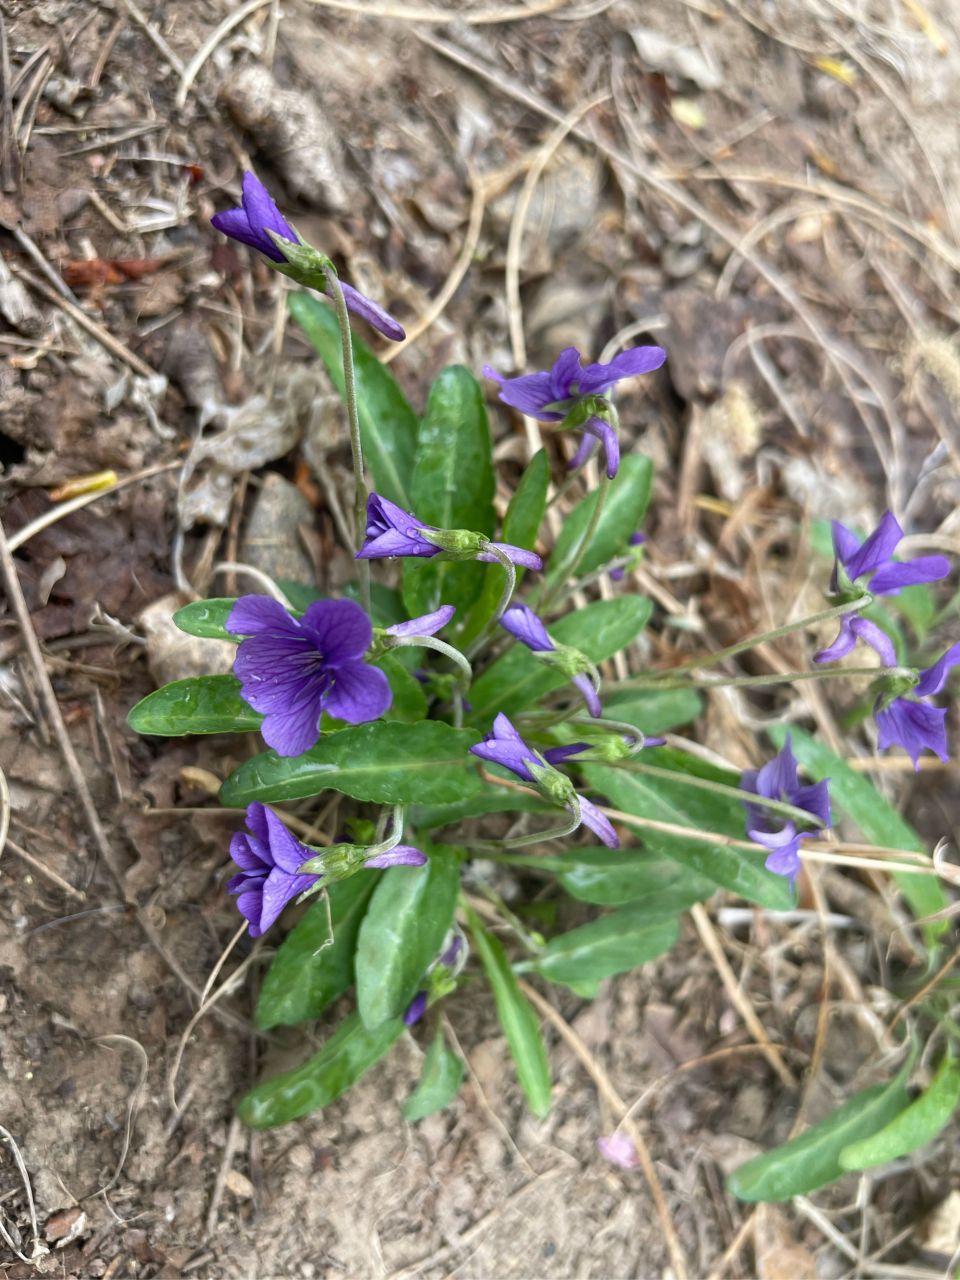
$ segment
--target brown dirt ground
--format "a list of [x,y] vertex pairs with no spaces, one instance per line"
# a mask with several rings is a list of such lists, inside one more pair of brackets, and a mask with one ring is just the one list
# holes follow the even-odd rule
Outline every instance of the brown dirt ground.
[[[201,770],[221,779],[253,745],[242,740],[143,741],[125,726],[126,711],[156,683],[210,656],[180,649],[142,617],[167,618],[179,575],[207,591],[216,559],[239,559],[337,591],[352,571],[337,534],[337,505],[350,509],[343,427],[308,343],[284,318],[284,291],[255,255],[217,241],[208,218],[235,200],[249,158],[303,233],[410,325],[442,287],[461,250],[478,172],[489,190],[473,264],[443,315],[392,367],[416,406],[446,362],[513,368],[504,285],[507,240],[524,173],[554,125],[537,103],[563,113],[604,88],[611,93],[561,146],[532,198],[522,258],[521,301],[530,368],[572,343],[592,355],[631,322],[669,350],[665,371],[619,401],[627,442],[654,457],[658,476],[647,529],[658,610],[648,650],[629,654],[630,670],[703,642],[727,643],[820,600],[828,571],[796,536],[798,521],[836,517],[868,527],[892,499],[911,532],[958,543],[960,362],[954,345],[960,225],[960,24],[949,0],[931,6],[935,31],[901,0],[760,5],[747,0],[580,4],[509,23],[432,25],[287,0],[266,4],[222,39],[178,108],[181,66],[232,10],[223,0],[128,5],[126,0],[2,2],[13,101],[0,129],[0,223],[0,250],[28,295],[0,279],[0,493],[8,536],[50,506],[50,488],[104,467],[126,474],[183,457],[206,404],[253,435],[200,473],[178,552],[176,471],[160,472],[57,522],[17,552],[20,579],[70,737],[123,873],[123,894],[96,851],[45,716],[11,607],[0,613],[0,765],[9,781],[13,823],[0,875],[0,1119],[22,1150],[41,1225],[52,1242],[83,1209],[78,1235],[37,1263],[1,1262],[11,1280],[42,1273],[64,1277],[668,1276],[668,1257],[645,1182],[600,1160],[595,1140],[615,1124],[577,1060],[547,1027],[556,1105],[543,1125],[526,1112],[489,999],[468,988],[445,1006],[474,1074],[453,1106],[413,1127],[400,1120],[426,1044],[419,1029],[326,1112],[260,1135],[230,1125],[235,1102],[253,1080],[304,1059],[336,1020],[257,1038],[248,1022],[262,967],[194,1030],[170,1109],[166,1078],[198,995],[237,923],[225,886],[231,816],[215,813]],[[671,1076],[701,1054],[750,1041],[689,921],[675,950],[605,985],[591,1004],[558,987],[549,996],[630,1101],[667,1074],[639,1113],[692,1276],[711,1273],[748,1213],[721,1189],[724,1172],[788,1134],[801,1100],[751,1051]],[[831,932],[835,983],[816,1078],[807,1078],[821,1007],[824,945],[816,923],[755,922],[720,933],[740,982],[803,1082],[805,1119],[816,1119],[873,1077],[877,1029],[897,1006],[914,953],[886,877],[836,872],[820,881],[832,909],[853,922]],[[840,1277],[861,1249],[865,1275],[941,1275],[948,1257],[922,1252],[913,1228],[959,1184],[954,1132],[859,1189],[853,1176],[813,1198],[834,1237],[797,1206],[763,1211],[727,1274]],[[764,719],[800,719],[855,756],[873,752],[868,727],[846,724],[855,693],[839,681],[820,700],[710,697],[693,735],[738,765],[756,763]],[[877,782],[932,843],[954,825],[956,773],[881,772]],[[755,250],[819,322],[861,391],[857,405],[756,260],[739,267],[726,300],[715,293],[734,241],[767,219]],[[523,426],[491,405],[503,504],[528,455]],[[30,1252],[28,1201],[8,1144],[0,1153],[0,1214]],[[101,330],[95,338],[63,311],[47,275],[63,276]],[[265,120],[248,69],[273,64]],[[696,199],[711,225],[655,187],[650,174]],[[167,379],[155,385],[129,378],[129,353]],[[664,54],[630,35],[639,26],[666,38]],[[548,440],[559,479],[568,443]],[[742,337],[755,325],[778,326],[757,344]]]

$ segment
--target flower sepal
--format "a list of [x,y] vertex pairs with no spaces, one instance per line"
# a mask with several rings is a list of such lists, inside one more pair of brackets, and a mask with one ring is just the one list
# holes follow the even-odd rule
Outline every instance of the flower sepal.
[[265,232],[286,261],[270,264],[278,271],[304,286],[322,292],[326,292],[326,270],[336,270],[330,258],[303,240],[295,230],[297,241],[290,240],[269,228],[264,228]]
[[572,802],[576,794],[572,781],[548,764],[526,758],[524,762],[533,778],[537,788],[545,798],[560,807],[565,807]]
[[546,665],[557,670],[569,680],[578,675],[586,674],[590,676],[596,689],[600,684],[600,675],[595,665],[579,650],[572,646],[554,645],[553,649],[532,650],[533,656]]
[[589,748],[578,755],[578,761],[589,762],[599,762],[613,764],[636,755],[638,750],[636,741],[628,741],[623,734],[606,734],[598,737],[589,736]]
[[485,548],[487,541],[481,534],[465,529],[442,529],[420,528],[416,531],[423,539],[440,548],[439,560],[458,561],[474,560]]
[[322,874],[325,885],[348,878],[361,868],[374,851],[367,847],[344,843],[317,850],[315,856],[305,861],[298,870],[298,874]]
[[878,695],[876,710],[886,710],[895,699],[909,693],[920,681],[920,675],[918,671],[914,670],[900,675],[888,675],[880,677],[871,684],[871,690]]

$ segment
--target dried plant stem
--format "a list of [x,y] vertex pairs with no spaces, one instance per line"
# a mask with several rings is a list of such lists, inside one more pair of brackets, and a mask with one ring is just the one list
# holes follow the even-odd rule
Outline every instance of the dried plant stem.
[[478,1102],[520,1164],[529,1174],[534,1175],[534,1171],[515,1143],[506,1126],[490,1105],[468,1056],[464,1051],[446,1013],[441,1012],[440,1018],[442,1027],[454,1050],[464,1063],[471,1084]]
[[233,1158],[240,1145],[242,1129],[239,1117],[234,1113],[227,1132],[222,1159],[217,1175],[206,1220],[205,1239],[209,1240],[216,1232],[217,1220]]
[[737,1232],[733,1240],[709,1275],[707,1280],[722,1280],[728,1267],[738,1255],[746,1242],[754,1234],[755,1226],[756,1209],[753,1209],[748,1215]]
[[206,61],[224,37],[232,30],[272,0],[248,0],[248,2],[228,15],[213,31],[181,73],[181,80],[174,103],[179,111],[184,107],[189,90]]
[[[351,330],[348,312],[341,285],[335,270],[331,266],[324,269],[327,290],[333,298],[340,330],[344,384],[344,396],[347,409],[355,478],[355,535],[357,548],[363,546],[366,528],[367,489],[365,484],[361,434],[357,404]],[[369,616],[370,610],[370,567],[368,559],[361,559],[358,563],[360,591],[360,603]]]
[[1,767],[0,770],[0,857],[2,855],[8,836],[11,814],[11,806],[10,795],[6,777]]
[[551,134],[537,153],[533,163],[528,171],[515,208],[509,232],[505,270],[505,284],[511,346],[517,371],[522,372],[526,366],[526,351],[519,281],[523,234],[532,199],[541,176],[566,136],[588,111],[611,97],[610,91],[602,91],[570,111]]
[[111,845],[101,823],[88,786],[67,731],[44,661],[19,580],[16,567],[2,524],[0,524],[0,567],[8,600],[20,626],[26,647],[39,689],[42,706],[53,731],[98,851],[112,874],[126,902],[133,902],[120,862]]
[[79,901],[86,901],[86,893],[77,889],[38,859],[13,841],[8,839],[5,847],[35,870],[40,875],[54,884],[69,896]]
[[896,667],[892,668],[876,667],[848,668],[839,667],[803,672],[789,672],[760,676],[723,677],[685,680],[632,680],[625,682],[608,682],[603,686],[606,691],[628,689],[651,689],[753,687],[837,678],[866,676],[874,679],[885,676],[903,676],[913,674],[909,669]]
[[728,996],[784,1085],[796,1088],[797,1080],[784,1061],[779,1050],[770,1040],[749,999],[741,989],[725,955],[718,936],[703,905],[698,902],[691,907],[690,912],[702,941],[714,963]]
[[628,1115],[628,1108],[615,1089],[605,1071],[576,1032],[536,989],[522,979],[518,979],[518,985],[525,996],[559,1033],[584,1066],[607,1103],[623,1124],[634,1146],[651,1193],[676,1280],[686,1280],[689,1274],[684,1254],[647,1145],[638,1127]]
[[458,288],[471,264],[479,242],[487,196],[487,189],[483,177],[467,162],[473,194],[469,223],[459,257],[446,281],[440,291],[424,312],[410,328],[405,338],[379,357],[383,364],[388,364],[432,326],[443,312]]
[[146,1051],[139,1042],[128,1036],[120,1034],[112,1034],[98,1037],[96,1042],[102,1044],[117,1043],[135,1048],[139,1053],[141,1062],[139,1078],[128,1100],[123,1146],[116,1169],[109,1181],[92,1195],[104,1194],[116,1184],[122,1172],[129,1149],[133,1124],[143,1100],[143,1092],[149,1068],[149,1061]]

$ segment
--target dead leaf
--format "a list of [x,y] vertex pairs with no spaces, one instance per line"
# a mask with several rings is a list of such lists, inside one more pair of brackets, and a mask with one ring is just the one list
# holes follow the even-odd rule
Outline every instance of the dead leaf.
[[254,1197],[255,1189],[252,1183],[246,1176],[234,1169],[229,1169],[225,1181],[226,1188],[239,1198],[244,1199],[250,1199]]
[[152,675],[158,686],[187,677],[226,673],[231,669],[236,653],[236,645],[230,642],[192,637],[180,630],[173,620],[175,613],[191,601],[191,596],[185,592],[176,592],[161,598],[143,610],[138,620],[147,638],[147,660]]
[[808,1250],[793,1240],[787,1218],[775,1205],[762,1203],[757,1207],[755,1233],[755,1252],[758,1280],[815,1280],[816,1274],[815,1260]]

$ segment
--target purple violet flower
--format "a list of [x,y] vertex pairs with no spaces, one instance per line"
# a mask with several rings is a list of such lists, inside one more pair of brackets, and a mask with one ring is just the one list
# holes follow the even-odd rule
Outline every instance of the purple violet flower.
[[385,629],[385,634],[401,638],[413,636],[433,636],[451,621],[456,611],[455,605],[444,605],[435,611],[403,623],[395,624]]
[[[795,758],[789,734],[780,753],[759,770],[747,770],[741,775],[740,788],[769,800],[784,801],[813,815],[829,826],[831,819],[828,779],[808,786],[800,786]],[[788,877],[791,889],[801,866],[799,855],[800,837],[793,822],[782,818],[759,805],[743,802],[747,813],[747,834],[751,839],[772,850],[764,865],[774,873]]]
[[912,759],[915,769],[919,769],[919,757],[924,747],[929,747],[945,763],[948,759],[945,725],[946,709],[938,708],[918,700],[941,691],[952,668],[960,664],[960,641],[949,649],[932,667],[921,673],[919,681],[910,692],[916,697],[897,696],[884,708],[882,694],[875,705],[874,715],[879,732],[878,746],[881,751],[892,745],[900,745]]
[[[507,380],[488,365],[483,367],[484,374],[500,383],[501,401],[540,421],[562,421],[580,396],[607,396],[622,378],[648,373],[660,367],[666,358],[665,350],[655,346],[625,350],[607,364],[593,363],[582,369],[580,353],[573,346],[564,349],[549,372],[539,372]],[[619,444],[613,427],[598,416],[591,416],[580,428],[585,433],[576,454],[568,466],[573,469],[583,464],[591,452],[596,438],[602,441],[605,450],[607,476],[612,479],[616,475],[619,463]]]
[[230,845],[230,853],[233,860],[242,870],[228,882],[228,893],[238,895],[237,904],[240,911],[250,922],[249,932],[252,937],[259,937],[274,923],[287,903],[313,886],[320,879],[320,875],[298,875],[297,869],[313,851],[298,842],[274,813],[258,801],[248,805],[246,820],[248,832],[235,832]]
[[601,1154],[608,1160],[626,1170],[632,1170],[639,1166],[639,1159],[632,1140],[627,1134],[618,1130],[609,1136],[603,1136],[597,1140],[597,1146]]
[[362,865],[368,869],[383,869],[395,866],[422,866],[428,861],[427,857],[419,850],[413,847],[399,844],[390,849],[366,860]]
[[[629,546],[635,546],[644,544],[646,540],[644,534],[640,532],[635,532],[629,539]],[[621,581],[624,577],[624,567],[611,569],[608,576],[615,581]]]
[[[259,251],[275,263],[286,263],[287,259],[266,232],[270,231],[295,244],[300,243],[296,234],[280,213],[266,189],[253,173],[248,171],[243,178],[241,207],[220,212],[211,218],[211,224],[225,235]],[[341,280],[341,285],[347,309],[364,319],[386,337],[395,341],[404,340],[405,332],[398,322],[377,304]]]
[[406,1026],[410,1027],[420,1020],[424,1013],[427,1007],[428,995],[427,991],[419,991],[408,1006],[403,1015],[403,1020]]
[[312,602],[300,620],[294,618],[275,598],[250,594],[237,600],[227,620],[227,630],[242,638],[232,670],[241,681],[241,696],[256,710],[266,715],[260,730],[267,744],[284,757],[300,755],[318,742],[321,712],[355,724],[376,719],[391,705],[392,695],[385,673],[361,660],[372,639],[372,626],[361,606],[347,599]]
[[[529,767],[531,763],[542,766],[544,762],[552,766],[589,747],[587,743],[570,744],[546,750],[541,754],[526,745],[506,715],[499,713],[495,720],[492,733],[485,735],[483,742],[469,748],[470,752],[485,760],[508,768],[523,781],[537,787],[537,782]],[[619,848],[619,838],[606,816],[585,797],[577,793],[583,824],[588,826],[608,847]]]
[[[526,605],[516,605],[506,610],[500,620],[501,625],[511,634],[524,643],[535,653],[556,651],[556,647],[550,638],[541,619]],[[601,702],[590,677],[586,672],[580,672],[569,677],[571,681],[582,693],[590,715],[596,718],[601,716],[602,710]]]
[[[840,571],[841,567],[850,584],[867,575],[872,575],[865,588],[873,595],[898,595],[903,587],[939,580],[950,573],[950,564],[943,555],[924,556],[902,563],[892,561],[893,554],[904,533],[896,518],[888,510],[874,531],[861,546],[853,533],[837,520],[832,521],[832,536],[835,558],[830,585],[832,594],[841,592]],[[858,638],[869,644],[879,655],[885,666],[896,666],[894,646],[877,625],[853,613],[842,615],[838,637],[831,646],[816,653],[813,660],[819,663],[834,661],[847,655],[854,647]]]
[[[367,512],[366,541],[360,551],[356,553],[356,558],[371,558],[407,556],[430,557],[440,554],[442,548],[423,536],[423,531],[436,531],[436,527],[419,521],[416,516],[403,510],[388,500],[375,493],[368,496]],[[535,553],[503,543],[492,543],[516,565],[535,570],[542,569],[542,561]],[[498,564],[496,556],[482,552],[475,557],[481,561]]]

